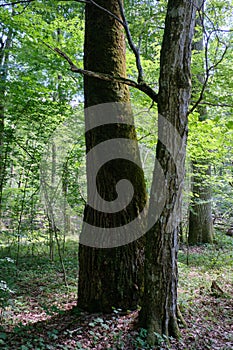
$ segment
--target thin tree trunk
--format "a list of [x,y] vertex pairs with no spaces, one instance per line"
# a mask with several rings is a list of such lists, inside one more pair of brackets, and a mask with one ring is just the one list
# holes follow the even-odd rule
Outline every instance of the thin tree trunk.
[[[125,309],[135,308],[138,304],[143,277],[144,239],[140,239],[126,245],[113,248],[98,248],[79,244],[79,271],[78,294],[78,306],[91,312],[96,311],[111,312],[113,307]],[[120,23],[103,11],[88,4],[86,8],[86,15],[84,61],[85,69],[97,72],[107,73],[122,77],[126,76],[125,57],[125,42],[123,29]],[[97,178],[96,184],[102,198],[112,202],[116,197],[116,185],[120,179],[129,179],[134,186],[135,195],[129,206],[117,213],[110,214],[95,210],[87,205],[84,214],[84,222],[94,226],[105,228],[123,226],[133,220],[144,207],[147,201],[144,177],[143,172],[133,164],[122,159],[115,159],[101,167],[101,174]],[[85,76],[84,81],[85,107],[88,107],[109,102],[129,103],[129,91],[127,86],[114,82],[107,82]],[[130,116],[130,111],[125,110],[120,117],[123,121],[131,118],[130,125],[119,123],[101,125],[88,131],[86,135],[86,148],[88,152],[104,141],[120,138],[136,141],[136,134],[132,116]],[[97,0],[98,4],[114,13],[117,17],[121,17],[117,0]],[[137,146],[126,149],[136,162],[140,163],[139,151]],[[83,225],[82,235],[83,239],[90,234]],[[92,175],[87,169],[88,184]],[[124,151],[121,141],[118,146]],[[97,158],[102,156],[101,154],[97,154]]]
[[9,53],[12,41],[12,31],[9,29],[9,33],[1,38],[0,59],[0,221],[2,216],[2,200],[3,190],[5,179],[5,175],[7,156],[5,145],[5,105],[6,83],[8,73]]
[[155,225],[149,231],[146,236],[145,287],[142,308],[140,314],[140,325],[148,330],[148,341],[154,345],[158,340],[158,335],[178,337],[179,331],[177,320],[178,309],[177,304],[177,286],[178,282],[177,263],[178,243],[179,223],[181,219],[181,192],[184,173],[184,164],[186,147],[187,127],[187,117],[191,86],[190,79],[190,68],[191,46],[194,29],[196,8],[194,2],[182,0],[169,0],[168,4],[160,62],[160,75],[158,105],[159,121],[159,140],[157,146],[156,157],[164,172],[164,180],[157,176],[159,170],[155,167],[152,187],[150,207],[150,215],[153,215],[153,211],[161,205],[161,200],[164,199],[164,205],[160,216]]

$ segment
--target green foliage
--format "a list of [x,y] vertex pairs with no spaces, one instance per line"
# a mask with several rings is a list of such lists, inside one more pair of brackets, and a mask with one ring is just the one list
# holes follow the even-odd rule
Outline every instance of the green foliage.
[[162,40],[163,31],[165,15],[166,11],[166,1],[157,1],[153,0],[145,1],[133,0],[129,0],[125,2],[125,6],[127,17],[130,29],[132,33],[133,39],[136,45],[140,45],[141,52],[143,57],[150,60],[154,61],[156,54],[159,50]]
[[[140,329],[137,337],[133,341],[136,350],[137,349],[152,349],[152,347],[148,344],[147,339],[147,330],[142,328],[143,329]],[[160,341],[157,343],[162,344],[163,340],[163,339],[160,335],[156,334],[154,334],[158,337],[156,338]]]
[[[232,251],[233,245],[232,238],[226,236],[219,233],[215,238],[215,246],[206,245],[179,251],[179,261],[178,263],[179,273],[182,278],[180,278],[179,283],[180,292],[178,296],[181,312],[195,304],[195,299],[199,293],[208,296],[210,292],[211,283],[215,279],[220,286],[230,283],[232,276],[233,259],[233,255]],[[229,291],[226,291],[224,298],[229,298],[230,296]]]
[[[2,72],[6,72],[6,79],[1,80],[0,87],[4,89],[0,103],[4,103],[4,127],[2,148],[4,155],[4,172],[3,190],[1,194],[1,226],[0,317],[7,321],[11,312],[30,309],[30,301],[24,293],[29,289],[36,294],[40,302],[40,311],[50,316],[63,314],[62,304],[63,296],[67,292],[56,246],[54,248],[54,259],[52,263],[49,257],[50,249],[54,242],[49,240],[49,221],[40,202],[39,188],[40,184],[39,174],[41,161],[53,133],[64,121],[77,113],[74,105],[83,100],[82,77],[71,73],[67,63],[53,53],[48,46],[58,47],[71,57],[78,66],[82,66],[84,27],[84,5],[77,2],[55,1],[38,1],[31,1],[29,6],[19,4],[0,7],[0,39],[4,40],[12,34],[12,45],[8,48],[9,62],[0,67]],[[214,215],[222,217],[225,225],[232,224],[232,198],[233,114],[232,91],[233,87],[232,44],[232,1],[221,1],[211,0],[206,2],[205,29],[204,43],[209,45],[203,52],[193,52],[192,77],[194,86],[192,100],[193,104],[198,100],[202,86],[196,77],[203,72],[203,62],[205,67],[204,77],[209,79],[200,105],[206,107],[205,120],[200,121],[200,113],[194,111],[189,117],[188,157],[200,163],[204,160],[213,167],[211,179],[200,174],[202,182],[210,183],[212,187]],[[203,286],[205,294],[209,292],[211,278],[221,282],[228,278],[232,264],[232,237],[225,237],[224,231],[216,234],[216,242],[213,247],[207,246],[200,252],[189,252],[189,256],[182,251],[179,256],[180,286],[184,291],[179,297],[181,309],[192,308],[195,303],[194,297]],[[125,4],[127,18],[134,42],[139,47],[146,80],[157,92],[159,71],[159,59],[167,1],[152,1],[126,0]],[[131,95],[136,113],[137,134],[141,148],[141,157],[145,167],[148,191],[149,193],[154,161],[157,129],[156,124],[157,110],[155,106],[148,112],[151,103],[150,99],[137,90],[131,88]],[[66,198],[71,206],[80,214],[83,209],[85,193],[78,193],[85,181],[83,173],[84,163],[84,133],[80,132],[81,136],[65,158],[65,162],[57,167],[57,179],[61,179],[67,186]],[[58,236],[63,252],[64,265],[68,276],[69,293],[74,293],[76,289],[77,242],[66,242],[66,232],[59,232]],[[29,336],[24,344],[18,344],[18,349],[54,349],[44,338]],[[97,327],[101,332],[91,334],[97,343],[104,331],[108,334],[111,323],[98,316],[90,324],[90,333]],[[134,56],[127,46],[127,73],[130,78],[137,79],[137,73]],[[137,349],[149,349],[146,339],[146,330],[141,330],[131,340]],[[116,349],[125,349],[121,331],[114,333]],[[7,333],[0,327],[0,344],[7,350]],[[58,330],[54,328],[45,335],[52,341],[56,341],[59,336]],[[20,325],[14,331],[20,335],[25,336],[27,329]],[[63,344],[57,344],[56,349],[69,349]],[[81,343],[76,342],[76,349],[82,349]],[[201,31],[199,27],[196,40],[200,39]],[[115,312],[116,320],[119,313]]]
[[5,275],[4,272],[1,276],[0,281],[0,319],[4,316],[5,312],[4,310],[9,306],[12,304],[12,300],[13,294],[16,292],[9,286],[12,285],[12,280],[10,277],[7,281],[3,280],[4,276],[7,276],[11,272],[15,271],[15,261],[9,257],[5,257],[0,259],[0,264],[2,271],[8,273]]
[[[38,233],[30,223],[38,220],[42,207],[39,201],[39,167],[44,150],[54,131],[65,120],[77,112],[71,107],[77,99],[83,101],[82,78],[69,72],[67,63],[57,56],[46,45],[58,47],[71,57],[78,66],[82,65],[84,28],[84,5],[78,3],[56,2],[56,7],[52,1],[33,1],[30,5],[16,4],[13,11],[10,5],[0,7],[1,24],[2,34],[13,32],[12,43],[9,52],[8,74],[5,84],[6,93],[5,104],[5,177],[1,204],[4,219],[11,219],[10,229],[4,230],[4,237],[13,241],[22,239],[32,241]],[[195,77],[203,71],[203,63],[210,68],[208,83],[203,102],[207,104],[208,118],[203,122],[198,121],[199,115],[195,112],[190,115],[188,152],[190,159],[206,160],[220,172],[221,165],[228,163],[232,155],[232,123],[230,116],[232,111],[231,82],[228,78],[231,74],[232,38],[231,32],[214,29],[225,28],[227,15],[231,9],[231,2],[208,1],[206,7],[205,26],[206,24],[205,41],[208,45],[208,50],[201,52],[193,52],[192,76],[195,87],[193,102],[198,99],[202,87]],[[133,40],[140,47],[141,59],[145,74],[145,80],[156,90],[158,89],[159,59],[167,3],[163,1],[147,1],[127,0],[125,4],[126,14]],[[66,169],[60,170],[63,179],[67,184],[67,198],[70,205],[81,215],[83,208],[85,194],[77,190],[77,177],[84,183],[82,169],[85,165],[82,159],[84,155],[84,137],[77,143],[66,159]],[[141,149],[142,163],[149,156],[145,169],[149,194],[154,161],[156,138],[156,120],[157,110],[153,107],[151,115],[140,113],[136,116],[137,132]],[[226,201],[226,207],[229,207],[230,187],[227,187],[227,195],[223,184],[230,181],[229,168],[223,176],[216,175],[212,181],[215,197],[214,206],[217,207]],[[151,101],[136,89],[131,89],[132,101],[137,108],[148,110]],[[127,74],[136,80],[137,74],[134,54],[127,48]],[[43,224],[38,239],[45,236],[48,222]],[[201,37],[201,27],[197,30],[196,41]],[[227,45],[227,49],[223,60],[217,65],[221,58]],[[41,216],[41,221],[48,220]]]
[[[53,53],[47,46],[60,47],[75,60],[79,61],[82,57],[83,39],[83,7],[76,3],[72,5],[63,3],[54,8],[54,3],[48,0],[44,5],[40,1],[36,1],[27,6],[20,4],[15,5],[13,11],[10,6],[0,6],[1,24],[0,34],[4,41],[6,33],[12,33],[12,44],[9,49],[9,60],[7,68],[7,74],[4,88],[6,92],[4,103],[4,166],[5,170],[3,191],[1,191],[0,205],[3,224],[7,223],[3,239],[21,242],[27,240],[31,242],[45,236],[48,226],[42,210],[39,193],[40,181],[39,177],[41,159],[46,145],[56,127],[74,112],[70,102],[82,97],[82,81],[80,77],[73,80],[67,68],[67,64]],[[39,235],[34,223],[41,220],[41,231]]]

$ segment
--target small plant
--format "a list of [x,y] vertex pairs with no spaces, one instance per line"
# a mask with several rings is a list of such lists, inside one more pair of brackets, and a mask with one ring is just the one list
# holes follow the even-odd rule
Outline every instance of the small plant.
[[1,274],[0,279],[0,316],[1,324],[3,319],[5,324],[6,321],[10,313],[9,309],[10,310],[13,304],[12,296],[15,292],[12,288],[11,286],[15,284],[12,278],[12,272],[13,274],[16,268],[15,263],[15,262],[12,258],[8,257],[5,257],[0,259],[1,268],[0,273]]
[[53,340],[54,340],[58,339],[58,335],[59,331],[55,329],[51,330],[53,331],[49,331],[47,332],[48,338],[49,338]]
[[[132,339],[132,342],[135,348],[135,350],[149,350],[156,349],[148,343],[148,333],[146,329],[141,328],[139,331],[139,332],[135,339]],[[155,335],[157,345],[160,346],[164,345],[166,342],[166,337],[154,332],[154,337]]]
[[118,350],[126,348],[125,347],[125,345],[123,339],[123,332],[121,331],[117,332],[114,332],[113,335],[114,345],[114,349],[118,349]]
[[14,292],[14,291],[10,289],[5,280],[0,280],[0,319],[2,314],[1,309],[5,309],[9,304],[9,303],[11,296]]
[[1,326],[0,329],[0,347],[5,345],[5,341],[7,340],[7,334],[5,332],[1,331]]
[[52,316],[55,314],[60,314],[60,315],[64,314],[64,310],[61,309],[56,306],[57,305],[48,306],[44,304],[42,305],[41,305],[43,309],[46,313],[47,315]]
[[139,350],[140,349],[151,349],[151,348],[147,341],[147,330],[142,328],[141,328],[136,338],[132,340],[135,347],[135,349]]

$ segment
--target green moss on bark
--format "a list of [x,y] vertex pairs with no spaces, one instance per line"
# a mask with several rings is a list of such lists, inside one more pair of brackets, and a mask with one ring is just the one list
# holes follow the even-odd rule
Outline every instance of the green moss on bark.
[[[78,303],[79,307],[92,312],[100,311],[111,312],[113,307],[125,309],[132,309],[137,307],[139,300],[143,283],[144,237],[125,246],[109,249],[98,249],[80,245],[79,250],[79,260],[80,264],[79,273]],[[85,42],[84,55],[84,63],[85,69],[124,77],[126,76],[125,56],[125,39],[121,24],[104,12],[87,3],[86,8]],[[85,208],[84,220],[90,224],[100,227],[115,227],[127,224],[140,212],[146,203],[147,197],[143,172],[132,164],[119,159],[105,165],[97,178],[97,187],[101,196],[107,200],[113,200],[116,196],[115,186],[119,179],[129,179],[133,183],[136,194],[128,207],[114,215],[98,212],[89,207]],[[127,86],[114,82],[108,82],[93,78],[84,77],[85,107],[110,102],[129,102],[129,91]],[[119,124],[103,125],[89,131],[86,135],[86,144],[87,152],[101,142],[109,139],[124,138],[136,141],[136,133],[132,118],[130,125]],[[99,0],[96,2],[120,18],[120,12],[117,0]],[[136,147],[127,150],[132,154],[133,159],[139,161],[139,151]],[[121,115],[124,119],[128,121],[128,116]]]

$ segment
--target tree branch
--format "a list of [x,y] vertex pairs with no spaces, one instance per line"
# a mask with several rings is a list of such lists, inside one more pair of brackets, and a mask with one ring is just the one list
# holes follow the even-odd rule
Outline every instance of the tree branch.
[[[199,97],[190,110],[189,109],[188,115],[192,113],[198,106],[202,101],[204,97],[204,93],[206,89],[210,75],[211,71],[213,71],[223,60],[227,52],[228,48],[228,46],[223,43],[219,38],[217,32],[218,32],[215,27],[213,22],[212,22],[204,12],[203,8],[205,0],[204,0],[200,8],[198,8],[199,18],[199,22],[202,28],[203,32],[206,36],[206,41],[204,53],[205,55],[205,65],[206,75],[202,85],[202,88]],[[217,40],[217,44],[214,61],[216,62],[211,65],[209,65],[209,55],[208,57],[209,49],[209,42],[213,33],[217,34],[216,35]],[[208,34],[205,27],[204,22],[204,16],[206,16],[207,18],[211,23],[214,29]],[[224,45],[225,45],[224,51],[223,52],[219,60],[216,60],[218,51],[219,51],[219,45],[220,43]]]
[[220,107],[233,108],[233,104],[221,103],[214,103],[206,101],[203,101],[199,103],[202,105],[206,105],[216,107]]
[[192,108],[189,110],[188,115],[192,113],[197,107],[201,102],[203,99],[204,93],[206,89],[206,85],[207,86],[211,71],[217,67],[223,60],[227,52],[228,48],[228,46],[226,46],[222,55],[220,59],[215,63],[208,68],[207,66],[206,76],[205,80],[202,86],[201,92],[198,99],[194,104]]
[[132,38],[127,21],[125,15],[123,5],[121,0],[118,0],[118,4],[120,9],[122,20],[110,11],[95,2],[96,1],[90,0],[83,0],[85,1],[75,0],[78,2],[84,2],[88,4],[91,4],[95,6],[101,10],[105,12],[116,20],[124,27],[129,45],[135,56],[136,60],[136,64],[138,72],[138,84],[142,83],[143,85],[143,69],[141,63],[140,54],[140,50],[135,45]]
[[24,4],[28,4],[36,0],[20,0],[22,1],[17,1],[8,3],[0,4],[0,7],[2,7],[10,5]]
[[79,68],[76,66],[69,56],[62,51],[58,48],[54,48],[49,45],[45,43],[44,43],[48,48],[55,52],[61,57],[66,60],[69,64],[72,72],[81,74],[89,77],[107,81],[113,81],[127,85],[131,87],[133,87],[143,92],[149,97],[156,103],[158,102],[158,94],[148,85],[144,82],[137,83],[137,82],[127,78],[119,77],[114,76],[109,74],[99,72],[95,72]]
[[95,6],[101,10],[105,12],[109,15],[115,19],[124,27],[124,22],[118,17],[110,11],[98,4],[94,1],[93,0],[89,0],[85,2],[91,4]]
[[136,64],[138,72],[138,83],[144,82],[143,81],[143,69],[141,63],[140,56],[140,52],[139,48],[137,48],[133,42],[133,41],[129,28],[125,15],[123,5],[121,0],[118,0],[118,2],[120,9],[121,15],[123,20],[123,24],[126,34],[129,45],[135,56],[136,60]]
[[[125,16],[122,0],[117,0],[119,6],[122,19],[116,16],[115,14],[98,4],[93,0],[74,0],[75,2],[89,4],[94,6],[98,8],[103,11],[116,20],[123,26],[125,30],[128,43],[135,56],[138,75],[137,83],[134,82],[128,79],[126,80],[131,83],[126,84],[130,86],[135,86],[129,84],[137,84],[137,89],[138,89],[146,93],[149,97],[153,99],[154,102],[157,102],[157,94],[144,82],[143,77],[144,75],[140,55],[140,47],[137,48],[133,41],[130,31],[128,23]],[[10,3],[12,5],[20,3],[24,3],[28,4],[35,0],[23,0]],[[72,67],[73,63],[71,64],[68,57],[66,58],[63,56]],[[2,7],[9,4],[3,4]],[[115,80],[119,80],[119,78],[114,78]],[[80,75],[85,73],[82,73],[79,71]],[[103,80],[103,73],[101,78]],[[120,78],[123,79],[125,78]]]

